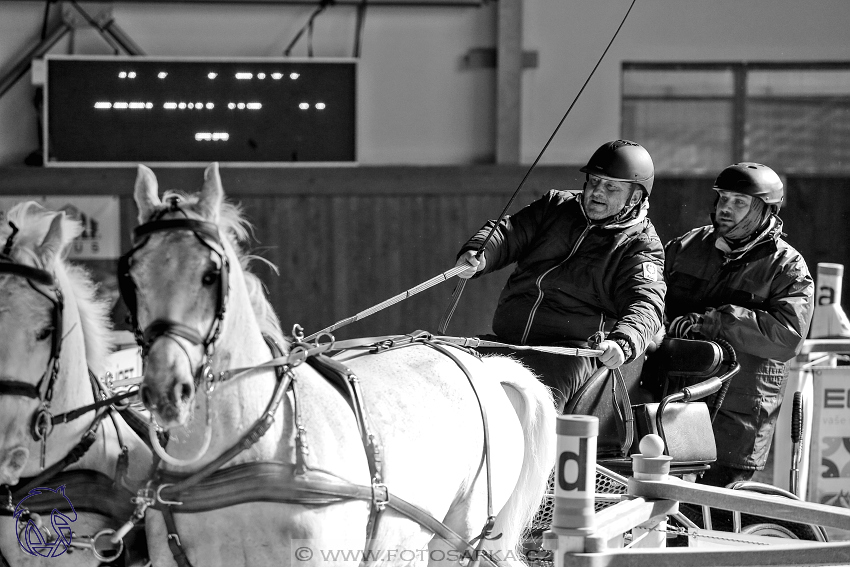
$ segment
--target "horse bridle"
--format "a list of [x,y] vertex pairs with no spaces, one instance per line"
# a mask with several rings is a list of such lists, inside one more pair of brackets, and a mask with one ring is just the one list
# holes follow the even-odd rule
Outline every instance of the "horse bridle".
[[[154,342],[161,337],[180,337],[195,345],[201,345],[204,351],[205,360],[201,363],[196,380],[210,375],[211,371],[208,367],[214,353],[215,344],[221,332],[225,313],[228,290],[228,280],[229,262],[219,232],[218,226],[214,223],[190,218],[179,205],[181,199],[177,196],[173,196],[169,199],[170,207],[161,211],[149,221],[135,228],[133,232],[133,247],[118,260],[118,283],[120,293],[128,309],[129,319],[137,344],[142,347],[144,357]],[[182,323],[165,319],[158,319],[152,322],[143,330],[139,326],[137,310],[137,288],[130,274],[134,254],[146,245],[152,233],[179,230],[190,231],[218,260],[220,270],[218,296],[215,318],[206,335],[202,336],[194,329]],[[185,218],[162,219],[165,213],[180,212]]]
[[24,396],[38,400],[42,403],[31,419],[31,433],[35,441],[43,441],[49,434],[53,425],[53,420],[49,410],[52,399],[55,383],[59,373],[62,336],[62,327],[64,303],[62,293],[56,284],[54,275],[48,271],[16,262],[11,256],[11,251],[18,228],[11,222],[12,231],[0,255],[0,274],[8,274],[24,278],[35,291],[49,300],[53,306],[52,313],[52,331],[50,359],[45,370],[37,384],[32,384],[18,380],[0,380],[0,395]]

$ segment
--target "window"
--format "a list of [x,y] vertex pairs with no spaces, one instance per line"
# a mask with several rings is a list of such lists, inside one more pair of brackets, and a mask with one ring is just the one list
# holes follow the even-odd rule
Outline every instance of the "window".
[[783,64],[779,63],[623,63],[622,80],[622,137],[637,141],[649,149],[658,172],[713,173],[736,161],[752,161],[764,163],[780,171],[813,174],[845,174],[850,172],[850,63]]

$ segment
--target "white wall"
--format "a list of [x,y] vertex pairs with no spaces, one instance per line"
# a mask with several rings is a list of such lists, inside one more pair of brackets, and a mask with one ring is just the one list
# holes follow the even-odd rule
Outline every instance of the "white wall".
[[[495,72],[491,69],[466,69],[461,61],[470,48],[494,46],[498,2],[488,2],[481,7],[408,7],[368,6],[360,64],[359,155],[363,164],[469,164],[494,159]],[[542,163],[581,163],[602,142],[619,136],[620,61],[626,60],[664,61],[687,60],[850,60],[850,1],[841,0],[638,0],[617,40],[543,158]],[[534,160],[593,67],[629,6],[629,0],[524,0],[524,49],[539,51],[539,68],[526,70],[523,75],[522,158],[527,164]],[[314,8],[308,5],[152,4],[117,2],[113,10],[119,26],[151,56],[279,56]],[[27,76],[0,100],[0,165],[17,164],[38,145],[31,87]],[[38,37],[44,3],[0,1],[0,73],[4,73]],[[316,56],[349,56],[352,52],[355,18],[353,6],[332,6],[316,20],[313,49]],[[108,46],[93,31],[79,31],[75,38],[75,53],[110,53]],[[292,53],[306,56],[306,36]],[[53,52],[68,52],[68,41],[61,42]]]
[[[842,0],[638,0],[618,36],[540,163],[583,163],[600,144],[620,136],[620,65],[622,61],[743,61],[850,60],[850,2]],[[525,0],[524,47],[540,51],[540,67],[523,77],[522,159],[530,164],[541,150],[593,68],[629,7],[630,0]]]

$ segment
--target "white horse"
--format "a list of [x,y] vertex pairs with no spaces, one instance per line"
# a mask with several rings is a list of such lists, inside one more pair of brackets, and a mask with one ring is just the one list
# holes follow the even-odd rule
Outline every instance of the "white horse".
[[[139,221],[134,248],[125,257],[122,292],[134,315],[146,358],[142,401],[171,436],[162,470],[166,483],[158,507],[172,499],[173,524],[169,527],[160,515],[148,515],[148,540],[154,565],[175,565],[168,543],[179,540],[191,564],[196,566],[357,565],[368,548],[365,564],[456,563],[461,551],[396,509],[405,500],[468,541],[481,534],[489,513],[482,405],[487,415],[494,524],[491,537],[479,543],[494,558],[518,565],[517,543],[542,499],[554,458],[555,412],[551,395],[526,368],[510,358],[479,358],[457,348],[447,348],[458,361],[424,344],[360,356],[340,357],[358,378],[368,422],[381,448],[382,475],[372,478],[357,420],[347,400],[307,362],[299,365],[301,348],[286,340],[240,245],[248,237],[238,209],[225,202],[217,163],[205,169],[202,191],[192,194],[165,193],[160,201],[155,174],[140,165],[134,191]],[[259,440],[232,457],[228,452],[266,411],[272,411],[273,425]],[[271,367],[256,367],[274,357],[263,335],[282,345],[290,365],[280,378]],[[180,481],[211,464],[218,470],[212,480],[178,491]],[[280,381],[293,383],[279,407],[267,406]],[[384,484],[390,500],[374,526],[369,524],[370,514],[385,503]],[[277,475],[270,479],[259,463],[274,464]],[[255,367],[224,382],[233,368]],[[357,496],[339,495],[339,491],[368,487]],[[373,489],[380,506],[369,505]]]
[[[13,206],[0,230],[0,424],[0,556],[13,566],[43,566],[48,555],[59,565],[89,566],[102,564],[95,553],[73,547],[100,533],[97,543],[102,557],[114,557],[119,551],[104,530],[116,530],[130,517],[121,510],[133,508],[129,500],[135,491],[134,485],[146,479],[152,462],[152,452],[120,416],[103,414],[108,408],[97,408],[65,423],[61,418],[68,412],[92,404],[98,387],[93,377],[102,375],[108,355],[113,347],[107,306],[95,300],[95,285],[83,268],[66,263],[61,256],[73,239],[81,233],[82,226],[61,213],[49,212],[33,201]],[[37,509],[39,499],[26,496],[33,487],[55,490],[64,485],[64,496],[76,509],[72,514],[67,506],[57,505],[66,518],[58,521],[49,504],[42,516],[30,516],[22,509]],[[63,520],[73,533],[71,548],[59,537]],[[68,455],[84,452],[76,463]],[[50,537],[59,538],[52,543],[43,541]]]

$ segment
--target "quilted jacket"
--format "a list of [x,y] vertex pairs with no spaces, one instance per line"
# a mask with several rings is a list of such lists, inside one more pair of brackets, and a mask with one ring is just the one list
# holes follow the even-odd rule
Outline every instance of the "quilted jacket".
[[759,469],[763,467],[788,375],[787,362],[798,353],[807,334],[813,312],[814,283],[802,255],[781,238],[782,222],[775,216],[770,227],[744,248],[723,252],[715,246],[716,236],[711,225],[695,229],[667,243],[665,276],[668,286],[666,313],[668,320],[689,313],[704,314],[703,332],[710,340],[719,337],[728,341],[736,352],[742,370],[733,378],[722,407],[727,419],[738,423],[727,428],[728,443],[720,438],[725,434],[715,426],[718,441],[718,461],[738,468]]
[[[493,319],[493,331],[502,339],[513,343],[538,345],[560,343],[584,344],[595,331],[602,330],[610,333],[608,338],[625,338],[633,350],[629,361],[642,354],[661,326],[666,285],[662,277],[664,260],[662,243],[647,215],[648,204],[644,203],[636,214],[626,221],[595,224],[588,219],[581,204],[580,194],[555,190],[501,221],[485,249],[486,266],[475,277],[517,263],[502,292]],[[459,254],[471,249],[477,250],[493,226],[491,220],[463,246]]]

